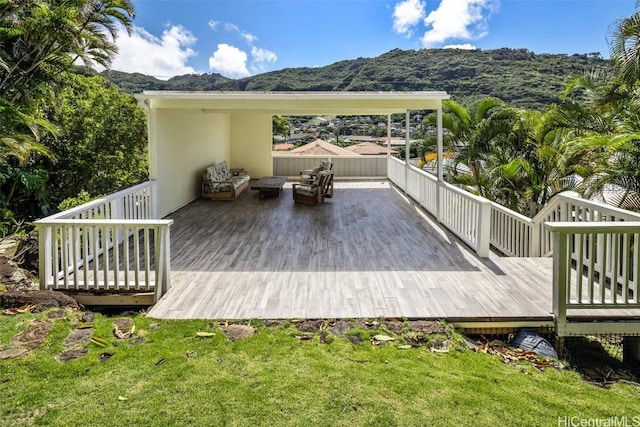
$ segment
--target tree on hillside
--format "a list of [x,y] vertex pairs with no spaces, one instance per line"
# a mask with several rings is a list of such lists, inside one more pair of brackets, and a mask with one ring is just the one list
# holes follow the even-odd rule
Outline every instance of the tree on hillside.
[[[571,92],[581,91],[586,97],[583,103],[572,103],[566,102],[559,106],[564,127],[571,130],[573,147],[590,153],[590,168],[585,168],[584,180],[579,189],[587,197],[597,197],[615,205],[629,209],[640,210],[640,31],[640,13],[636,12],[631,16],[620,20],[612,28],[610,40],[611,55],[614,66],[613,73],[596,71],[576,76],[568,84],[563,95],[564,101]],[[636,7],[640,7],[640,2],[636,2]]]
[[[504,113],[504,103],[496,98],[485,98],[466,108],[455,101],[449,100],[443,102],[443,114],[442,119],[443,127],[447,130],[446,145],[454,151],[452,166],[448,174],[449,180],[458,184],[473,187],[481,196],[487,196],[490,184],[488,174],[492,143],[510,128],[504,121],[509,119]],[[430,114],[423,120],[423,127],[434,126],[436,118],[434,114]],[[462,173],[460,165],[464,165]]]
[[49,95],[62,86],[69,71],[74,69],[74,61],[96,62],[106,66],[116,51],[115,39],[117,27],[131,28],[134,11],[131,0],[83,0],[53,1],[10,0],[0,2],[0,110],[0,185],[3,191],[0,200],[0,232],[5,235],[23,220],[28,220],[47,212],[51,200],[45,184],[48,177],[41,154],[49,153],[40,143],[45,135],[53,136],[56,126],[47,121],[43,115],[45,98],[55,99]]
[[280,135],[286,139],[290,138],[291,132],[291,127],[288,118],[281,116],[273,116],[272,121],[272,136]]
[[581,164],[585,157],[583,151],[575,149],[563,129],[556,125],[556,109],[552,107],[544,112],[525,110],[513,110],[512,128],[507,138],[492,148],[492,162],[490,199],[519,212],[532,217],[544,207],[552,197],[561,192],[575,189],[580,182],[577,172],[582,170]]
[[147,179],[148,175],[146,115],[133,95],[123,93],[101,76],[69,75],[63,89],[55,96],[47,99],[45,112],[47,119],[58,124],[60,128],[60,133],[56,138],[48,137],[42,141],[54,154],[57,160],[46,162],[49,176],[48,185],[52,201],[56,205],[66,198],[75,197],[82,189],[94,197],[128,187]]
[[[610,49],[611,57],[618,75],[624,82],[633,85],[639,80],[640,76],[640,12],[637,12],[632,15],[616,22],[610,33]],[[640,8],[640,0],[636,0],[636,8]]]
[[[446,101],[444,105],[443,125],[447,132],[445,138],[447,149],[445,156],[452,164],[446,178],[450,182],[464,186],[493,201],[529,216],[533,216],[557,193],[570,189],[575,189],[580,179],[575,175],[584,153],[571,147],[564,130],[557,122],[555,108],[542,112],[514,108],[493,97],[478,101],[468,109],[452,101]],[[425,118],[425,125],[433,126],[435,114]],[[430,148],[435,147],[434,137],[426,140]],[[433,153],[428,152],[426,157],[434,159]]]
[[57,75],[70,69],[76,59],[89,64],[95,62],[105,66],[109,65],[111,57],[117,52],[115,41],[117,27],[121,24],[127,31],[131,29],[134,10],[131,0],[86,0],[64,1],[43,1],[15,0],[5,2],[0,8],[0,57],[2,61],[0,69],[0,92],[6,99],[24,104],[35,95],[42,93],[42,82],[49,86],[56,81]]

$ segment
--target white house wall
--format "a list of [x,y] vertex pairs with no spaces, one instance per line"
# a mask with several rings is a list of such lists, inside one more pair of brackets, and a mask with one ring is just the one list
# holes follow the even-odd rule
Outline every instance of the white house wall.
[[150,166],[151,179],[157,179],[158,185],[159,214],[161,218],[200,197],[201,191],[202,171],[208,166],[223,159],[229,161],[231,157],[230,138],[230,114],[205,112],[198,109],[156,109],[150,119],[155,124],[149,133],[152,137],[150,147],[150,160],[156,164]]
[[268,113],[233,113],[231,116],[231,167],[238,168],[243,168],[254,178],[273,175],[273,167],[271,155],[272,141],[272,115]]

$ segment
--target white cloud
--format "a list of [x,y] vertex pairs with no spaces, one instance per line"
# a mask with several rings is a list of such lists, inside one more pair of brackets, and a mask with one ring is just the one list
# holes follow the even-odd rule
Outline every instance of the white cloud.
[[277,60],[277,56],[274,52],[264,49],[253,46],[251,50],[251,55],[253,64],[251,68],[254,73],[263,72],[270,63],[275,63]]
[[161,79],[168,79],[173,76],[184,74],[192,74],[196,72],[192,67],[186,65],[188,59],[197,54],[191,47],[197,40],[190,31],[179,25],[173,25],[164,30],[160,39],[140,27],[134,27],[130,38],[124,29],[120,30],[116,41],[119,52],[112,62],[111,69],[132,73],[136,72],[157,77]]
[[424,25],[431,28],[425,32],[422,38],[422,43],[424,47],[431,47],[450,39],[469,40],[477,39],[486,35],[487,31],[487,17],[492,13],[497,11],[499,5],[498,0],[441,0],[437,9],[433,11],[424,19]]
[[405,0],[395,5],[393,13],[393,28],[397,33],[411,36],[413,32],[413,28],[425,17],[425,3],[420,0]]
[[[228,32],[238,33],[249,45],[253,44],[258,38],[254,35],[241,29],[236,25],[232,23],[224,23],[224,29]],[[214,21],[210,21],[210,27],[215,31],[217,27],[220,22]],[[215,25],[211,25],[212,22],[215,22]]]
[[231,32],[240,32],[240,28],[234,24],[232,23],[225,23],[224,26],[225,30]]
[[278,58],[275,52],[255,46],[258,37],[253,34],[243,30],[233,23],[216,21],[209,21],[210,28],[215,32],[219,28],[223,28],[226,32],[238,34],[246,43],[251,49],[251,60],[248,61],[249,57],[246,51],[226,43],[217,44],[217,49],[209,59],[209,65],[211,70],[230,77],[243,77],[255,73],[264,72],[269,64],[275,63]]
[[244,31],[240,33],[241,37],[242,37],[248,42],[246,43],[252,44],[256,42],[258,38],[254,35],[250,33]]
[[209,59],[209,66],[211,70],[226,76],[235,78],[248,76],[250,73],[247,68],[247,53],[233,46],[223,43],[217,45],[217,49]]
[[251,51],[253,61],[260,63],[269,63],[277,61],[277,55],[273,52],[262,48],[258,48],[254,46]]
[[475,50],[478,48],[477,47],[469,43],[464,43],[466,44],[455,44],[443,46],[443,49],[451,49],[470,50]]

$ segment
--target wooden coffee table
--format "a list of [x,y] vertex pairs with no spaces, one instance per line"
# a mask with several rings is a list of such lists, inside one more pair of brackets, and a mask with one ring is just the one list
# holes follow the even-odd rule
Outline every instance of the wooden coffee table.
[[281,176],[271,176],[267,177],[263,177],[256,181],[251,184],[251,190],[259,190],[259,198],[275,197],[279,197],[280,194],[287,179],[287,177]]

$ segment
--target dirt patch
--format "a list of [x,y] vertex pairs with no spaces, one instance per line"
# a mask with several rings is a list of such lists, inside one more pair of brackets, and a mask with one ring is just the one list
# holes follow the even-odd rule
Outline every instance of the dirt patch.
[[0,281],[6,288],[6,292],[0,294],[0,307],[9,309],[35,305],[34,311],[42,311],[49,308],[70,306],[78,307],[77,302],[72,298],[60,292],[48,291],[40,291],[36,276],[38,269],[38,247],[37,232],[32,232],[25,236],[0,239]]
[[381,324],[378,320],[364,319],[356,319],[355,322],[355,326],[361,329],[371,330],[379,328]]
[[437,321],[423,320],[416,320],[414,321],[409,321],[408,327],[410,331],[423,333],[428,334],[446,334],[446,329],[444,325]]
[[66,338],[64,342],[64,346],[69,347],[77,346],[81,346],[89,343],[93,334],[94,330],[93,328],[85,328],[83,329],[75,329],[71,331]]
[[78,303],[71,297],[60,292],[48,290],[42,291],[10,291],[0,294],[0,303],[3,308],[14,308],[34,305],[37,307],[32,311],[36,312],[51,308],[78,307]]
[[222,330],[225,335],[230,341],[235,342],[242,340],[251,336],[255,334],[255,328],[247,325],[236,324],[232,324],[222,328]]
[[313,320],[304,320],[296,324],[296,328],[302,332],[317,332],[324,328],[325,324],[325,321],[321,319],[317,319]]
[[264,319],[266,320],[262,320],[263,325],[267,327],[279,327],[287,323],[287,320],[279,319]]
[[11,342],[12,346],[32,349],[40,346],[45,339],[53,324],[50,322],[43,322],[39,323],[35,323],[31,325],[26,329],[12,338]]
[[1,351],[0,352],[0,360],[7,359],[13,359],[21,357],[29,353],[28,349],[24,348],[20,348],[14,347],[15,348],[11,348]]
[[406,331],[405,330],[405,326],[406,326],[404,322],[400,320],[385,320],[383,323],[387,330],[395,334],[401,334]]
[[351,322],[350,322],[343,320],[339,320],[335,322],[335,323],[331,328],[331,330],[332,334],[338,337],[342,337],[347,332],[352,329],[352,327]]
[[64,351],[58,356],[59,360],[63,361],[64,362],[81,357],[82,357],[88,354],[88,349],[83,348],[81,349],[71,349]]

